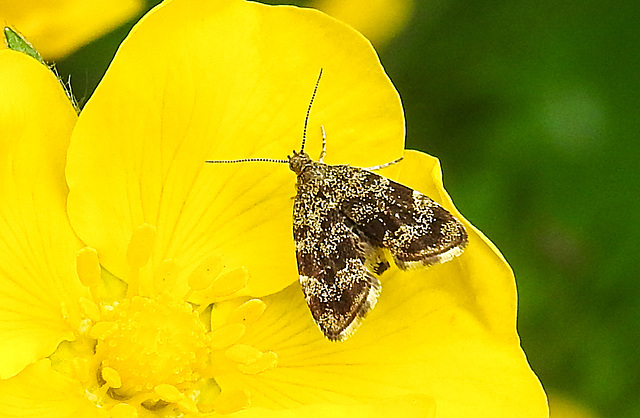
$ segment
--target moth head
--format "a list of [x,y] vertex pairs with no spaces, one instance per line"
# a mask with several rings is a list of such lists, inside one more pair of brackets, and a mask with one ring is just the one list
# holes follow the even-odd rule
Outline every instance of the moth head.
[[311,161],[309,155],[302,150],[298,152],[294,150],[292,155],[288,156],[289,164],[290,169],[297,175],[300,175],[303,170],[306,166],[310,165]]

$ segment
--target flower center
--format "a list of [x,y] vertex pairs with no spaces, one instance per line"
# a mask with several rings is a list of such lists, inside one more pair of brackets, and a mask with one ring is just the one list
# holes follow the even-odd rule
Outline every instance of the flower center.
[[[155,269],[152,284],[141,280],[138,270],[145,267],[154,236],[154,227],[143,226],[134,232],[127,255],[133,274],[125,291],[115,291],[119,297],[103,299],[104,289],[112,289],[117,278],[101,273],[97,251],[87,247],[77,254],[77,273],[82,283],[90,289],[92,298],[79,300],[84,316],[80,321],[69,319],[76,329],[76,340],[62,343],[50,358],[55,369],[78,381],[84,388],[86,397],[98,407],[113,417],[157,416],[174,417],[204,413],[231,414],[247,407],[251,404],[251,393],[244,387],[217,385],[217,375],[256,375],[277,367],[278,357],[275,352],[260,350],[244,341],[247,329],[260,319],[266,307],[264,302],[244,296],[233,297],[246,285],[248,274],[244,268],[225,271],[223,257],[214,254],[202,260],[187,280],[189,289],[185,295],[176,294],[176,262],[164,259]],[[149,293],[142,289],[156,289]]]
[[179,387],[183,383],[196,381],[199,377],[199,372],[206,364],[209,353],[209,339],[204,324],[188,303],[182,301],[162,300],[163,298],[146,298],[137,296],[126,300],[115,308],[113,315],[114,321],[106,323],[103,335],[99,336],[96,350],[99,358],[103,356],[102,367],[112,369],[119,375],[120,387],[111,387],[115,397],[128,398],[139,392],[152,390],[161,383]]

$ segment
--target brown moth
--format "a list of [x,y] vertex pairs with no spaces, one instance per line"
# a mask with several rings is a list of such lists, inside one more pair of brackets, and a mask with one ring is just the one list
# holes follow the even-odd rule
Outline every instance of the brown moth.
[[234,160],[209,160],[208,163],[224,163],[258,161],[288,163],[291,170],[297,175],[296,194],[293,210],[293,230],[300,284],[314,320],[325,336],[332,341],[343,341],[356,330],[365,316],[376,304],[381,288],[378,277],[390,267],[390,258],[402,270],[446,262],[461,254],[466,246],[468,238],[464,227],[452,214],[428,197],[405,186],[372,172],[401,160],[369,168],[359,168],[346,165],[330,165],[323,163],[327,141],[322,127],[323,147],[319,161],[313,161],[304,151],[308,118],[323,70],[321,70],[314,89],[305,119],[301,149],[284,160],[257,158]]

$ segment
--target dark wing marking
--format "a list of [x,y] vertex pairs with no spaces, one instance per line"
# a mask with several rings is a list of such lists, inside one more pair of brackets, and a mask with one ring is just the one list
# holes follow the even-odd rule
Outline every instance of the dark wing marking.
[[341,211],[354,225],[359,232],[373,247],[386,248],[390,251],[398,267],[405,270],[414,267],[435,264],[445,262],[462,253],[467,243],[467,235],[463,225],[445,209],[428,197],[407,187],[373,173],[367,172],[362,188],[359,192],[340,203]]
[[308,305],[315,321],[326,337],[331,340],[344,340],[355,331],[368,311],[375,306],[380,290],[380,282],[369,271],[365,265],[365,256],[363,247],[359,243],[359,237],[352,232],[345,222],[344,216],[336,209],[321,211],[319,222],[311,222],[294,228],[294,234],[297,250],[296,254],[301,285]]

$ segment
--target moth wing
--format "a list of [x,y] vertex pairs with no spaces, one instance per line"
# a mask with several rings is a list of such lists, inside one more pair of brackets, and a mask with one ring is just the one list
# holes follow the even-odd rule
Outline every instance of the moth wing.
[[386,248],[392,255],[397,266],[404,270],[420,266],[426,266],[445,262],[461,254],[468,242],[467,234],[463,225],[449,212],[430,198],[410,188],[370,172],[366,172],[364,186],[358,192],[359,196],[354,196],[342,202],[341,211],[353,222],[354,226],[370,243],[373,247]]
[[359,237],[349,228],[343,215],[337,209],[327,211],[316,223],[308,222],[294,226],[294,236],[296,244],[296,254],[300,281],[308,306],[317,325],[327,338],[334,341],[344,340],[356,330],[365,316],[375,305],[381,289],[380,281],[366,268],[364,250],[359,244]]

